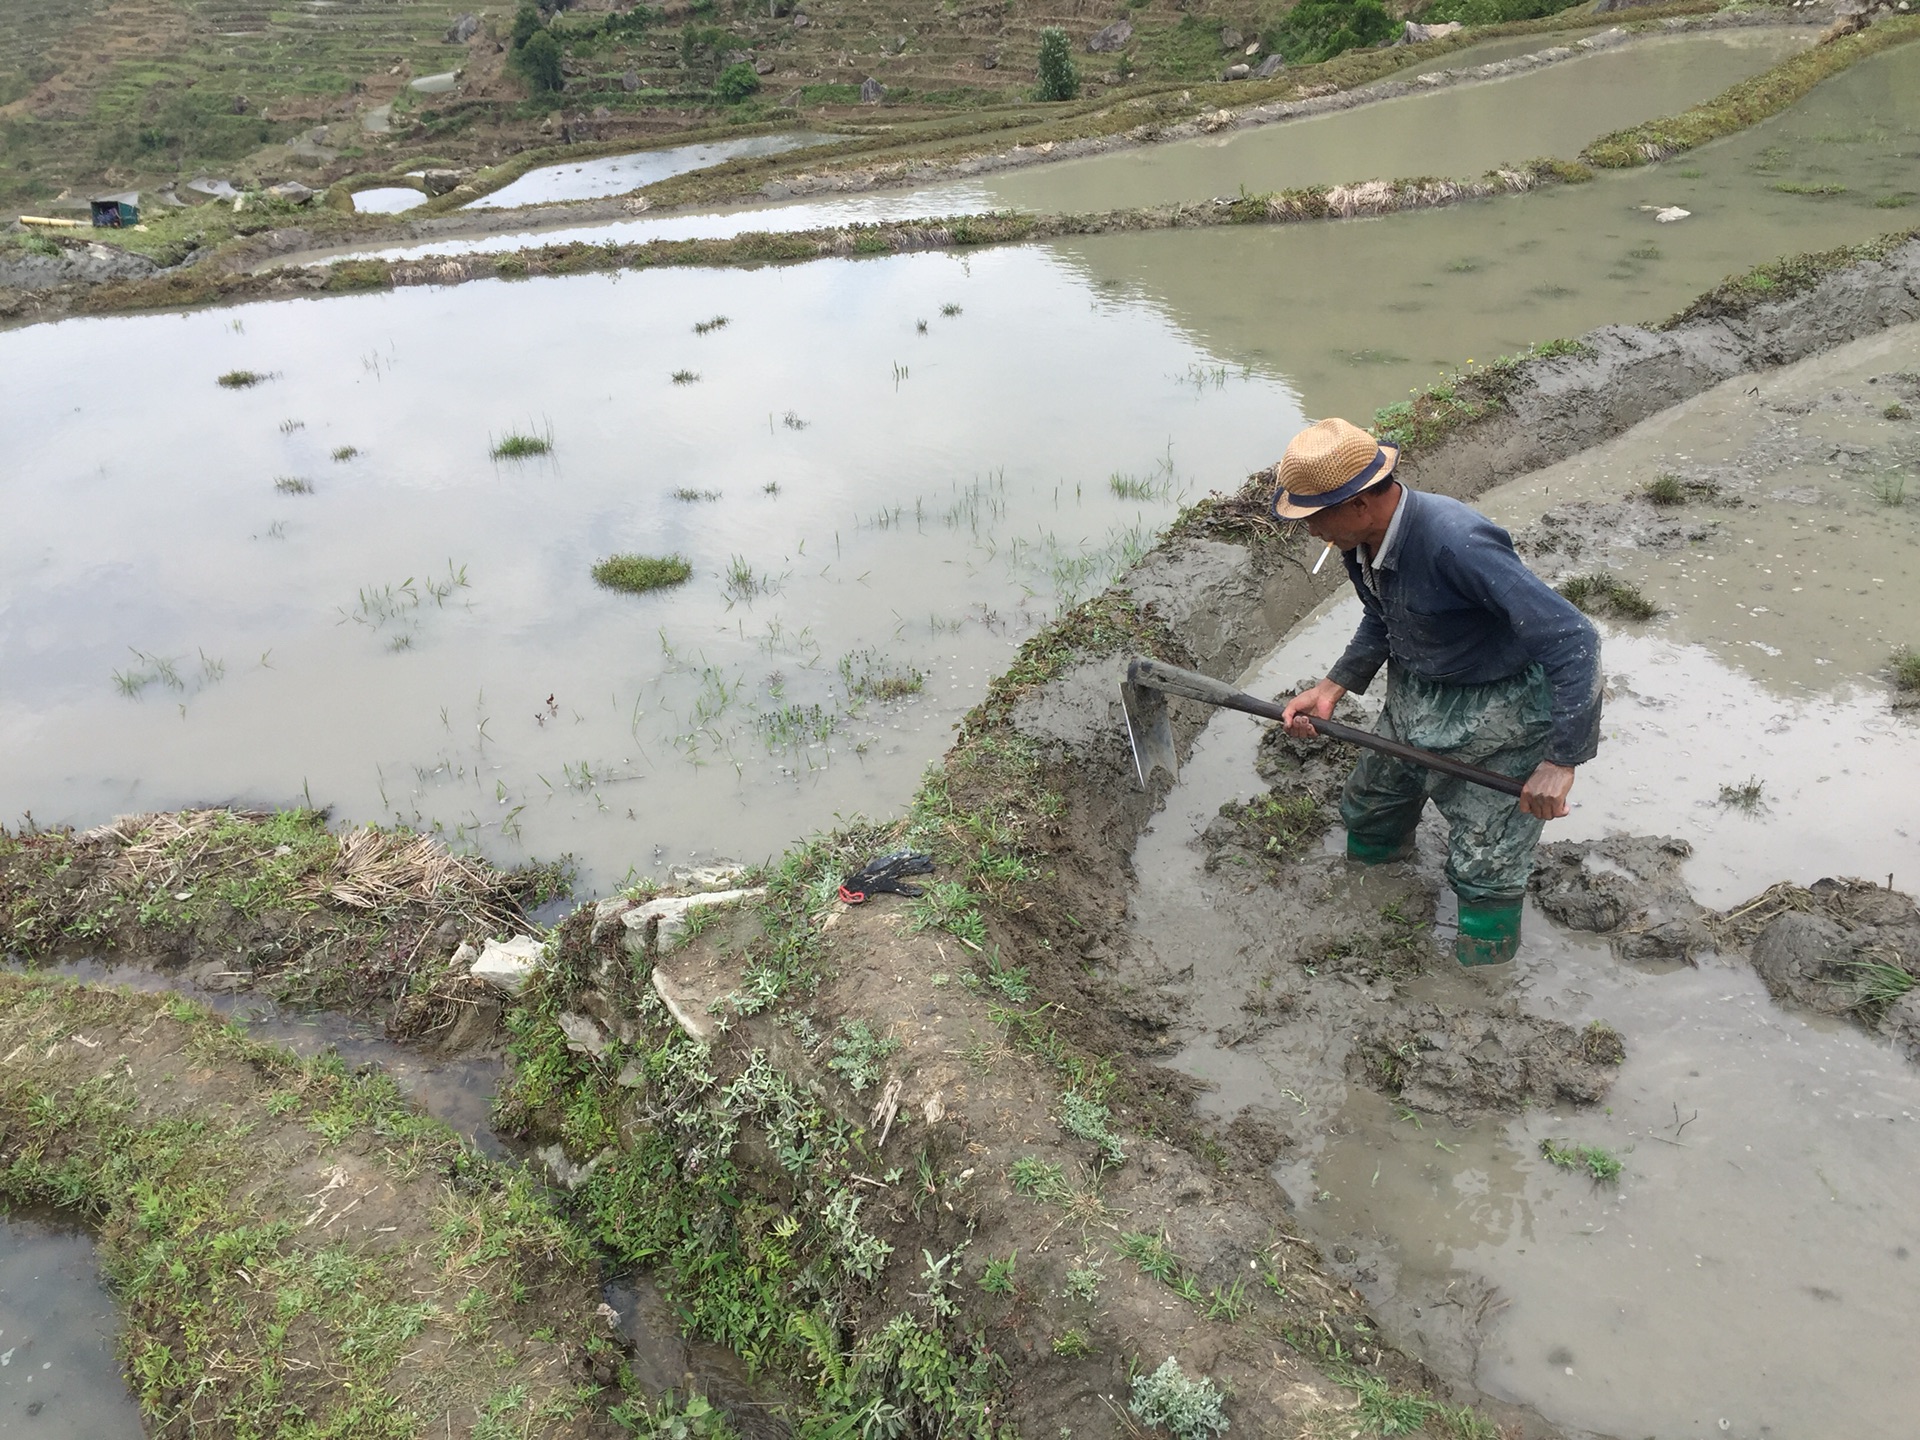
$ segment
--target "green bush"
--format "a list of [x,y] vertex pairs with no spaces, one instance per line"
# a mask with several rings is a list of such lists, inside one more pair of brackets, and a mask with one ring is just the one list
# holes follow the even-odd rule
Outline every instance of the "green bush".
[[1436,0],[1418,16],[1422,23],[1437,23],[1459,21],[1471,26],[1511,22],[1549,16],[1568,8],[1579,0]]
[[539,30],[513,54],[514,63],[520,74],[536,93],[556,93],[562,89],[564,82],[561,66],[561,48],[549,31]]
[[714,88],[716,98],[725,103],[736,103],[748,98],[760,89],[760,79],[753,66],[746,62],[736,62],[728,67],[719,77]]
[[538,9],[531,3],[523,3],[517,12],[510,33],[510,43],[513,50],[517,51],[524,47],[530,38],[542,28],[542,21]]
[[1063,101],[1075,98],[1079,90],[1080,80],[1067,35],[1059,27],[1047,27],[1041,32],[1038,56],[1038,85],[1035,97],[1043,101]]
[[1377,0],[1303,0],[1262,37],[1266,48],[1280,53],[1292,64],[1307,64],[1325,61],[1347,50],[1373,45],[1398,33],[1400,26]]

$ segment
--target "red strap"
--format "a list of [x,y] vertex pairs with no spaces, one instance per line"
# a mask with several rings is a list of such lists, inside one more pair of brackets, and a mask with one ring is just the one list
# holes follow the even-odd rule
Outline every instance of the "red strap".
[[844,903],[850,905],[856,905],[864,902],[868,899],[866,892],[849,890],[847,886],[841,885],[838,890],[839,899]]

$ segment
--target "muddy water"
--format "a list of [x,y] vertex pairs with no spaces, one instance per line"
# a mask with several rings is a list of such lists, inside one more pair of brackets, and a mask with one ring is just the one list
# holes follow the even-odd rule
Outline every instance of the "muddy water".
[[1460,85],[1341,112],[1212,137],[1010,172],[975,185],[979,199],[962,207],[959,194],[934,212],[971,208],[1083,213],[1387,177],[1475,176],[1493,167],[1534,156],[1571,157],[1598,136],[1654,116],[1677,113],[1778,62],[1811,42],[1811,34],[1799,29],[1735,31],[1649,38],[1505,79]]
[[428,197],[422,192],[406,186],[381,186],[355,192],[352,197],[352,208],[358,213],[400,213],[424,204]]
[[125,1385],[114,1348],[120,1324],[113,1302],[99,1279],[92,1242],[83,1231],[46,1212],[18,1208],[0,1215],[0,1435],[57,1440],[137,1440],[143,1433],[136,1406]]
[[[1217,1032],[1245,1021],[1240,1000],[1274,970],[1272,936],[1290,921],[1244,887],[1203,872],[1193,838],[1222,801],[1255,793],[1253,724],[1227,716],[1207,731],[1167,809],[1138,848],[1136,920],[1164,966],[1194,965],[1190,1039],[1175,1063],[1217,1086],[1206,1103],[1224,1117],[1251,1103],[1272,1106],[1292,1123],[1299,1145],[1277,1171],[1307,1224],[1373,1304],[1391,1333],[1456,1379],[1523,1405],[1574,1433],[1796,1437],[1905,1434],[1920,1393],[1907,1332],[1920,1230],[1907,1199],[1920,1150],[1920,1070],[1850,1026],[1781,1010],[1743,963],[1706,956],[1698,967],[1628,967],[1596,940],[1559,931],[1530,908],[1522,957],[1509,976],[1463,976],[1448,963],[1443,831],[1429,817],[1416,874],[1443,897],[1435,963],[1404,995],[1478,1005],[1498,996],[1575,1024],[1603,1018],[1623,1033],[1629,1056],[1607,1105],[1582,1112],[1541,1109],[1461,1127],[1405,1112],[1342,1077],[1348,1034],[1391,998],[1314,989],[1294,1020],[1229,1049]],[[1912,889],[1920,875],[1920,833],[1888,798],[1920,788],[1920,748],[1845,626],[1809,618],[1800,634],[1834,636],[1830,665],[1775,668],[1777,657],[1682,611],[1645,627],[1604,626],[1610,698],[1601,757],[1581,771],[1574,812],[1549,838],[1579,839],[1621,830],[1681,836],[1696,847],[1685,876],[1702,902],[1725,907],[1778,880],[1858,873]],[[1863,421],[1846,396],[1911,352],[1911,326],[1758,380],[1764,400],[1805,427]],[[1723,389],[1623,436],[1618,451],[1663,468],[1714,452],[1727,464],[1771,454]],[[1322,672],[1353,629],[1356,603],[1341,598],[1260,666],[1247,688],[1275,694]],[[1583,462],[1489,493],[1481,508],[1517,526],[1551,499],[1617,497],[1622,474],[1602,479],[1596,456],[1584,491],[1569,483]],[[1621,1183],[1608,1188],[1548,1167],[1538,1150],[1548,1137],[1604,1146],[1624,1160]],[[1806,505],[1841,517],[1813,539],[1802,511],[1803,564],[1844,565],[1861,540],[1844,518],[1852,498],[1830,491]],[[1751,607],[1779,577],[1752,560],[1726,567],[1701,609]],[[1333,864],[1328,903],[1362,917],[1399,881]],[[1781,522],[1762,507],[1724,511],[1736,556]],[[1719,787],[1757,776],[1765,783],[1764,809],[1748,814],[1719,803]],[[1887,596],[1891,611],[1911,611],[1912,581]]]
[[[1920,45],[1910,45],[1863,63],[1819,87],[1794,109],[1746,132],[1658,166],[1599,176],[1590,184],[1445,209],[1356,222],[1091,237],[1053,247],[1106,293],[1160,307],[1200,344],[1231,361],[1289,377],[1310,414],[1368,415],[1382,402],[1433,380],[1439,371],[1610,322],[1661,320],[1727,276],[1773,258],[1862,240],[1915,222],[1915,208],[1879,208],[1879,200],[1920,199],[1920,177],[1910,156],[1920,147]],[[1671,204],[1690,210],[1691,219],[1657,224],[1652,211]],[[1830,196],[1785,193],[1780,185],[1845,187]]]
[[[0,416],[7,525],[0,532],[0,800],[9,814],[88,824],[120,812],[225,798],[332,803],[342,821],[404,818],[500,856],[576,854],[591,886],[695,857],[763,858],[841,813],[895,813],[1013,647],[1061,604],[1098,591],[1191,496],[1270,462],[1300,416],[1281,383],[1219,370],[1149,309],[1102,303],[1041,250],[762,271],[585,277],[29,329],[0,337],[14,402]],[[670,592],[631,597],[595,587],[589,567],[614,551],[684,554],[695,577]],[[489,448],[514,429],[553,439],[548,457],[494,462]],[[214,378],[238,366],[274,376],[248,390],[222,390]],[[886,680],[924,681],[907,699],[871,698]]]
[[773,155],[804,146],[830,142],[836,137],[794,132],[644,151],[536,168],[463,208],[472,209],[504,208],[557,201],[590,199],[619,195],[648,184],[739,158]]

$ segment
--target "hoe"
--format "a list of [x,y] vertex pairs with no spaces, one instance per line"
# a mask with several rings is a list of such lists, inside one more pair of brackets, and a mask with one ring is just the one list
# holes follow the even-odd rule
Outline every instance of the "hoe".
[[[1166,700],[1168,694],[1277,721],[1284,718],[1284,706],[1252,697],[1208,676],[1145,658],[1132,658],[1120,690],[1127,728],[1141,788],[1148,789],[1154,770],[1165,769],[1170,779],[1177,779],[1178,765]],[[1522,781],[1334,721],[1307,717],[1314,730],[1323,736],[1366,748],[1518,798],[1522,792]]]

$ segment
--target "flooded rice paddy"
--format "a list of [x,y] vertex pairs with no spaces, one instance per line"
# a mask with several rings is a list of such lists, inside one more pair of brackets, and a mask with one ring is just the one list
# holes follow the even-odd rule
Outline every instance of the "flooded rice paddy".
[[[225,798],[334,805],[341,821],[406,820],[506,859],[574,853],[597,887],[697,855],[759,860],[841,813],[896,813],[958,719],[1033,627],[1129,565],[1189,496],[1270,462],[1301,416],[1279,379],[1221,370],[1151,309],[1104,302],[1043,250],[758,271],[586,277],[30,328],[0,338],[18,401],[0,417],[0,447],[13,457],[5,535],[0,784],[10,810],[52,824]],[[684,555],[694,574],[683,587],[636,597],[596,587],[589,569],[614,552]],[[489,458],[512,431],[553,446],[531,459]],[[222,389],[215,377],[243,368],[268,379]]]
[[[1745,963],[1706,954],[1697,965],[1626,965],[1600,939],[1559,930],[1531,907],[1516,973],[1488,981],[1440,962],[1404,986],[1405,998],[1484,1007],[1492,996],[1577,1024],[1601,1018],[1621,1032],[1629,1055],[1606,1105],[1579,1112],[1548,1106],[1462,1125],[1408,1111],[1342,1078],[1351,1031],[1385,995],[1316,996],[1280,1025],[1245,1041],[1241,999],[1274,979],[1275,911],[1247,884],[1207,872],[1194,839],[1222,802],[1255,793],[1253,723],[1228,715],[1213,723],[1137,855],[1136,923],[1166,967],[1192,966],[1188,1040],[1174,1063],[1215,1086],[1204,1105],[1225,1117],[1256,1103],[1287,1117],[1299,1141],[1276,1170],[1304,1223],[1366,1296],[1394,1339],[1448,1372],[1577,1434],[1803,1437],[1904,1433],[1920,1387],[1906,1356],[1918,1227],[1906,1198],[1920,1154],[1920,1073],[1894,1049],[1848,1025],[1780,1008]],[[1575,811],[1548,839],[1670,834],[1694,845],[1683,874],[1702,903],[1728,908],[1779,880],[1862,874],[1911,891],[1920,875],[1920,833],[1890,797],[1920,788],[1913,721],[1891,707],[1882,667],[1918,587],[1880,562],[1913,546],[1904,505],[1868,511],[1839,479],[1783,473],[1784,487],[1736,480],[1741,465],[1771,465],[1780,419],[1911,473],[1909,437],[1886,433],[1857,400],[1920,368],[1920,327],[1908,326],[1777,373],[1730,384],[1666,413],[1589,455],[1484,495],[1480,507],[1517,531],[1553,504],[1612,502],[1659,474],[1715,461],[1738,502],[1698,513],[1722,528],[1672,555],[1626,544],[1590,557],[1627,575],[1683,589],[1665,567],[1713,563],[1710,582],[1672,595],[1674,614],[1641,627],[1604,626],[1609,697],[1602,750],[1575,784]],[[1358,604],[1341,597],[1260,665],[1246,688],[1275,694],[1322,673],[1353,630]],[[1888,624],[1784,605],[1790,545],[1795,565],[1880,587]],[[1566,1174],[1539,1157],[1546,1138],[1604,1146],[1625,1165],[1616,1187]],[[1366,915],[1386,898],[1384,877],[1331,862],[1328,900]],[[1417,870],[1449,905],[1439,874],[1445,834],[1429,816]],[[1724,804],[1721,786],[1762,785],[1758,809]]]
[[759,136],[630,153],[536,168],[463,208],[472,209],[510,208],[524,205],[615,196],[658,181],[741,158],[779,154],[803,146],[832,142],[835,137],[799,132]]
[[16,1209],[0,1213],[0,1435],[50,1440],[136,1440],[144,1433],[136,1406],[125,1385],[115,1347],[120,1323],[112,1298],[99,1279],[93,1244],[84,1231],[58,1216],[38,1210]]
[[355,192],[352,196],[352,208],[358,213],[402,213],[425,203],[429,197],[423,192],[406,186],[379,186]]

